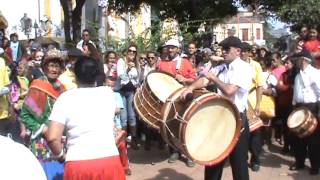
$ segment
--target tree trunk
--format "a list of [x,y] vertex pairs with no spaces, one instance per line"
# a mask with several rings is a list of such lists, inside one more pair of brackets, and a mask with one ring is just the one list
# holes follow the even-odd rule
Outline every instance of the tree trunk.
[[76,5],[75,9],[72,12],[72,20],[73,36],[73,42],[77,43],[79,41],[81,32],[81,22],[82,12],[82,8],[85,2],[85,0],[76,0]]
[[64,15],[64,29],[65,39],[65,43],[67,44],[71,43],[72,39],[71,41],[71,37],[70,20],[70,16],[69,12],[70,10],[69,5],[71,4],[67,1],[69,0],[60,0],[60,3],[62,7]]

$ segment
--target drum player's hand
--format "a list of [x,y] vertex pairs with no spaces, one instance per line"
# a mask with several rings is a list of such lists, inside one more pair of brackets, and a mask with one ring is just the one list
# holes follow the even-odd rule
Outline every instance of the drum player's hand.
[[188,94],[192,94],[193,92],[193,90],[189,87],[185,89],[182,93],[180,97],[181,99],[186,100],[186,98]]
[[261,108],[257,107],[255,109],[255,114],[258,118],[260,115],[260,109]]
[[215,74],[211,72],[208,73],[204,76],[210,81],[216,82],[215,81],[216,77],[217,78]]
[[181,82],[182,84],[185,80],[185,79],[182,75],[178,74],[175,76],[175,77],[177,81]]

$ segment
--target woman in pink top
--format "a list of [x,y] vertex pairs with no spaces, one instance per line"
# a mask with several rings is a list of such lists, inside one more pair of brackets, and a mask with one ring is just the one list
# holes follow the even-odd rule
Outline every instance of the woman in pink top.
[[279,52],[276,52],[272,54],[271,59],[272,57],[272,62],[273,68],[272,72],[276,77],[279,81],[281,75],[286,71],[286,67],[282,64],[281,55]]

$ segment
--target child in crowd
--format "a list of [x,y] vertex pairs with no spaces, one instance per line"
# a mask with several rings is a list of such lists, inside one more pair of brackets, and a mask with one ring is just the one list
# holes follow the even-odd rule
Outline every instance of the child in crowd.
[[[21,60],[18,65],[12,69],[12,71],[10,75],[10,78],[11,82],[9,87],[10,91],[11,112],[11,115],[15,117],[19,117],[20,112],[26,93],[27,95],[29,85],[29,81],[26,76],[27,72],[27,66],[28,68],[27,61],[25,60]],[[27,132],[25,126],[20,121],[20,136],[22,139],[18,138],[18,141],[21,142],[26,138]]]
[[[114,120],[115,124],[115,133],[116,141],[120,156],[121,162],[124,168],[126,175],[131,175],[132,172],[131,171],[129,164],[128,154],[127,150],[126,135],[127,134],[125,130],[123,130],[120,116],[120,112],[124,107],[123,101],[122,97],[119,92],[115,92],[114,90],[114,94],[116,99],[117,105],[116,112]],[[114,89],[116,81],[116,78],[111,76],[108,76],[106,80],[106,85],[113,89]]]

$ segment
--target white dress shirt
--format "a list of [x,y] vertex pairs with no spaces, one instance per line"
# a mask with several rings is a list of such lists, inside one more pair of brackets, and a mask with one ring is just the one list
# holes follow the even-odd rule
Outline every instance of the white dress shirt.
[[305,70],[300,70],[300,71],[295,78],[294,84],[293,105],[297,104],[298,103],[314,103],[320,100],[320,71],[310,65],[308,65]]
[[[239,87],[239,89],[235,94],[233,97],[228,97],[236,106],[238,108],[239,112],[243,112],[247,109],[248,105],[247,103],[248,95],[252,82],[253,74],[251,66],[247,63],[239,58],[237,58],[229,64],[228,68],[226,64],[224,64],[217,66],[210,71],[216,74],[219,74],[218,77],[221,81],[227,84],[231,84],[235,85]],[[218,94],[225,96],[222,92],[218,88]]]

